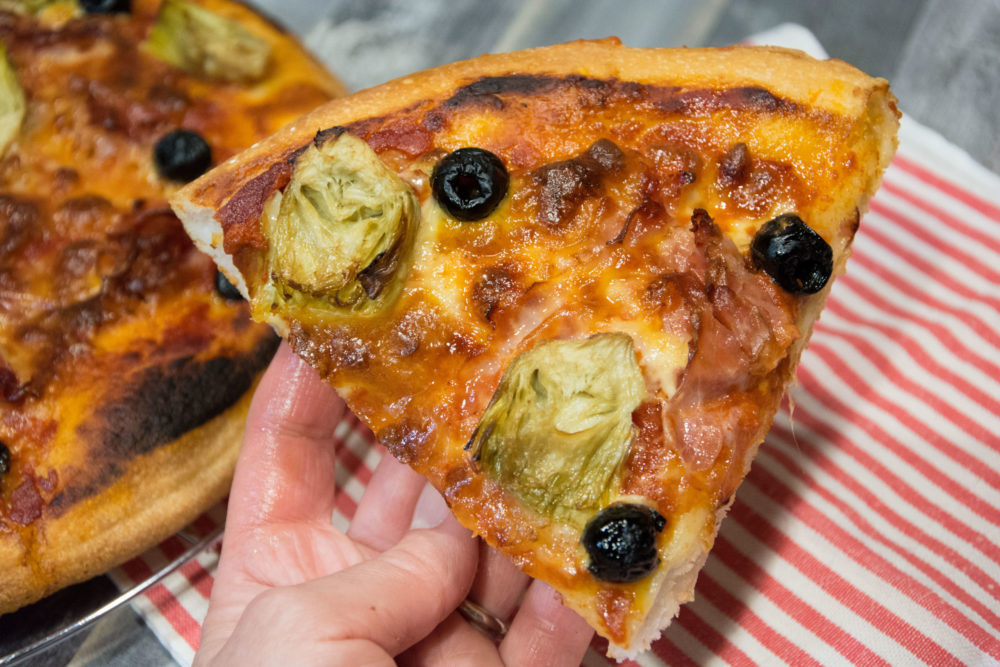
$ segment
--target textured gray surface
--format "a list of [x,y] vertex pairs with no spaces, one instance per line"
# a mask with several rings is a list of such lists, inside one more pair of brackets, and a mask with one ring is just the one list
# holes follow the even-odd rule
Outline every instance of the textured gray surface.
[[[1000,171],[1000,0],[896,0],[831,2],[822,0],[635,0],[507,0],[491,3],[469,0],[407,2],[403,0],[328,0],[327,10],[317,15],[310,2],[281,2],[283,19],[307,38],[306,43],[354,89],[368,87],[412,71],[483,53],[526,48],[581,38],[598,38],[615,35],[631,46],[722,46],[785,22],[800,23],[812,31],[830,54],[890,81],[905,113],[945,135],[994,171]],[[274,6],[277,0],[261,0],[262,4]]]
[[705,44],[709,46],[720,46],[736,42],[748,35],[765,30],[784,22],[798,23],[807,27],[814,33],[830,55],[848,61],[870,74],[891,80],[899,64],[904,46],[925,2],[917,0],[899,0],[820,2],[813,0],[735,0],[727,4]]
[[942,134],[992,170],[1000,172],[1000,0],[899,0],[824,2],[817,0],[731,0],[720,16],[706,43],[717,47],[786,21],[800,23],[812,31],[832,56],[846,60],[871,74],[888,78],[904,112]]
[[931,0],[910,33],[897,70],[892,80],[903,109],[921,122],[937,130],[954,143],[964,148],[981,163],[1000,173],[1000,0]]
[[[258,0],[270,13],[306,39],[307,45],[354,89],[370,86],[409,72],[486,52],[530,47],[584,37],[593,38],[616,35],[632,46],[725,45],[785,22],[801,23],[815,33],[828,52],[890,81],[905,113],[939,131],[992,170],[1000,172],[1000,0],[845,0],[703,0],[500,0],[490,3],[475,0]],[[73,665],[174,665],[173,661],[130,609],[121,611],[96,627],[78,651]],[[65,649],[40,660],[36,664],[65,664],[69,658]]]

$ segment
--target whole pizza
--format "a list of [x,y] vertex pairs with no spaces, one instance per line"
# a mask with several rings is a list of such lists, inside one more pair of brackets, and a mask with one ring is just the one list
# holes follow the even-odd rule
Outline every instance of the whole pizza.
[[441,491],[459,520],[532,576],[547,582],[609,642],[615,657],[632,657],[655,639],[687,599],[721,522],[768,429],[836,275],[843,271],[863,213],[894,151],[898,114],[887,84],[839,61],[817,61],[799,52],[773,48],[638,50],[607,39],[487,56],[415,74],[329,103],[186,187],[171,200],[190,233],[248,297],[255,319],[272,323],[342,396],[395,457],[422,473]]
[[101,573],[178,530],[228,491],[252,386],[277,345],[269,327],[250,322],[247,305],[208,258],[194,248],[166,200],[180,186],[344,90],[339,83],[273,22],[229,0],[51,0],[0,2],[0,613],[12,610],[65,585]]

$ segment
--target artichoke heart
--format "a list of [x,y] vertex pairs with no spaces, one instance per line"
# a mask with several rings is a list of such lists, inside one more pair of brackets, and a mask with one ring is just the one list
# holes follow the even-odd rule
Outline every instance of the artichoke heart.
[[362,140],[342,131],[336,138],[318,139],[296,158],[292,178],[277,202],[270,202],[271,215],[265,215],[263,230],[269,242],[269,266],[273,301],[320,299],[330,306],[362,310],[384,294],[388,285],[400,283],[403,262],[419,213],[419,205],[411,187],[383,163],[376,153]]
[[17,13],[23,13],[34,14],[39,12],[51,5],[55,4],[59,0],[0,0],[0,10],[11,11]]
[[483,471],[529,507],[546,516],[572,521],[603,506],[619,485],[621,467],[633,439],[632,413],[646,397],[646,385],[636,357],[631,337],[623,333],[601,333],[584,340],[549,340],[520,355],[510,364],[470,443]]
[[26,99],[12,66],[7,57],[5,46],[0,42],[0,157],[2,157],[16,136],[19,131],[26,112]]
[[145,45],[153,54],[175,66],[195,75],[218,81],[249,83],[263,78],[269,64],[271,55],[268,43],[235,21],[215,13],[186,0],[164,0]]

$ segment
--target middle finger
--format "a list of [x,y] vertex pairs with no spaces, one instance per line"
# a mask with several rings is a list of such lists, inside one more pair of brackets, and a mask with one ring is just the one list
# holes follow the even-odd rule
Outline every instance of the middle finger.
[[424,478],[386,452],[379,463],[362,497],[347,533],[354,540],[382,552],[395,545],[409,531],[414,509],[426,482]]

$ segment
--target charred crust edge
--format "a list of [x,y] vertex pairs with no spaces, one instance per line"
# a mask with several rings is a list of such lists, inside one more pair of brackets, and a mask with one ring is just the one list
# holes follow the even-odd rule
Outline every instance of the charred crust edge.
[[53,499],[50,508],[60,514],[76,503],[99,492],[115,481],[132,461],[172,442],[226,412],[251,388],[256,377],[267,365],[277,349],[279,338],[270,333],[244,353],[198,361],[190,357],[176,358],[140,371],[120,390],[117,398],[100,408],[93,419],[82,424],[77,431],[79,437],[89,443],[93,474],[67,487]]

